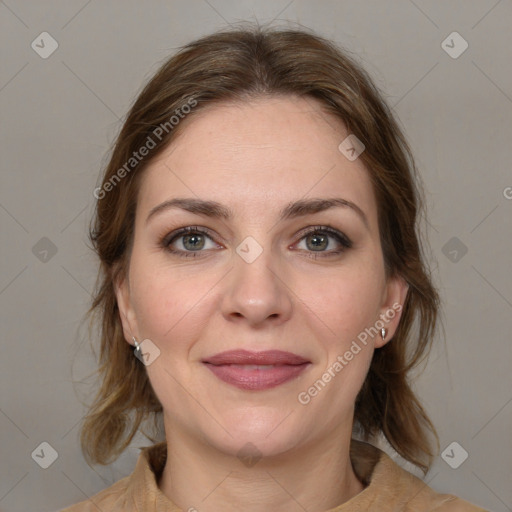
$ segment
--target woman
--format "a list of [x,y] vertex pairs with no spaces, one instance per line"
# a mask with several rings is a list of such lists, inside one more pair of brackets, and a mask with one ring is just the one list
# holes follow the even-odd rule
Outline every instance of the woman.
[[311,512],[359,510],[470,511],[484,510],[454,496],[436,493],[369,442],[382,433],[397,453],[426,472],[436,454],[430,443],[438,435],[408,383],[408,373],[427,354],[436,329],[439,297],[430,280],[416,229],[421,205],[413,161],[403,135],[370,78],[356,63],[326,40],[303,31],[281,31],[256,28],[218,33],[189,44],[161,67],[136,100],[119,135],[101,186],[95,190],[97,209],[91,236],[101,261],[101,282],[91,310],[100,314],[102,330],[100,362],[101,387],[82,428],[82,449],[90,462],[107,464],[121,454],[146,419],[163,419],[165,440],[142,450],[133,474],[67,511],[148,511],[307,510]]

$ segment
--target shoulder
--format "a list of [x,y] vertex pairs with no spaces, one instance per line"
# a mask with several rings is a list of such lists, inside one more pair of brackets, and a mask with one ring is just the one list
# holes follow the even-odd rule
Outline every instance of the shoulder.
[[142,447],[134,470],[131,475],[125,477],[91,497],[59,512],[126,512],[143,510],[148,511],[153,509],[154,502],[158,499],[165,502],[165,498],[158,488],[157,479],[165,464],[166,458],[166,444],[164,442],[148,447]]
[[360,479],[369,483],[367,487],[354,499],[354,504],[368,505],[367,510],[415,512],[488,512],[484,509],[470,503],[451,494],[441,494],[435,491],[422,480],[404,469],[394,461],[383,451],[378,448],[367,443],[353,440],[351,451],[353,466]]
[[158,488],[157,479],[165,464],[167,451],[165,441],[148,447],[142,447],[134,470],[132,474],[123,478],[114,484],[91,497],[70,507],[64,509],[58,512],[127,512],[155,510],[155,503],[163,503],[168,511],[179,511],[162,493]]
[[455,496],[449,495],[444,495],[446,499],[438,507],[434,508],[432,512],[489,512],[487,510],[475,505]]
[[60,512],[98,512],[99,509],[103,512],[115,512],[124,510],[126,503],[126,495],[129,481],[129,477],[125,477],[109,487],[101,491],[88,499],[61,510]]

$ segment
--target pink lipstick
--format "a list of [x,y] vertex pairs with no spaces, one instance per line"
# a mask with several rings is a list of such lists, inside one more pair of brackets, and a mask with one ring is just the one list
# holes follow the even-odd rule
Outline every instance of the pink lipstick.
[[251,352],[244,350],[234,350],[220,353],[203,360],[204,365],[220,379],[239,388],[247,390],[263,390],[275,387],[294,378],[300,374],[310,365],[310,361],[293,353],[276,350],[272,350],[260,352]]

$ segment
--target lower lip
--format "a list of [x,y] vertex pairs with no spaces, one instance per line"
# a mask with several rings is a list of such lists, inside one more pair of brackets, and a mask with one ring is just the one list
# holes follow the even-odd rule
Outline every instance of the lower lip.
[[245,390],[263,390],[275,387],[288,381],[300,375],[311,363],[307,363],[298,365],[282,365],[267,369],[246,369],[240,366],[224,365],[214,365],[205,363],[208,368],[220,379],[225,382]]

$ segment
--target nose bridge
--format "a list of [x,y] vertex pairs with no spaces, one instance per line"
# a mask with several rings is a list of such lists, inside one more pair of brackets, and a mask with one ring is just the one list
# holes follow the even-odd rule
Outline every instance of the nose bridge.
[[262,244],[252,236],[248,236],[237,246],[233,255],[234,265],[230,277],[223,304],[224,314],[232,316],[243,316],[252,324],[259,323],[270,317],[285,319],[290,315],[292,303],[288,288],[284,284],[279,274],[280,262],[279,255],[273,253],[271,239],[260,229],[258,239],[265,238]]

